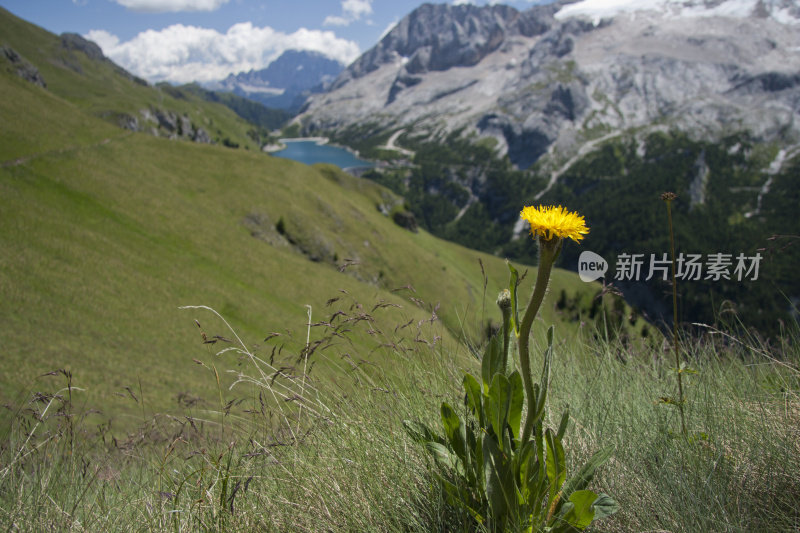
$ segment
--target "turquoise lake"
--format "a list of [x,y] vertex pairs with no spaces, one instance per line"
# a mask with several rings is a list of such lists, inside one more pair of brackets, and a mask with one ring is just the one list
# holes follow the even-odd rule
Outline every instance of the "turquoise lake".
[[351,152],[343,148],[338,147],[325,144],[320,144],[314,140],[299,140],[283,139],[282,142],[287,146],[283,150],[272,152],[272,155],[290,159],[309,165],[317,163],[328,163],[333,164],[343,169],[355,167],[371,167],[375,165],[371,162],[360,159]]

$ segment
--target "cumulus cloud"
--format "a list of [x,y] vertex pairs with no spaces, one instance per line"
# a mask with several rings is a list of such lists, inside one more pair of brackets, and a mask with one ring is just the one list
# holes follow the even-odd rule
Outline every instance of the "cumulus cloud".
[[339,38],[332,32],[301,28],[291,34],[287,34],[268,27],[255,27],[249,22],[232,25],[224,34],[212,29],[176,24],[159,31],[150,30],[140,33],[129,41],[122,42],[114,35],[104,30],[92,30],[84,36],[94,41],[100,46],[106,56],[129,71],[152,82],[166,81],[178,83],[205,82],[223,79],[229,74],[264,68],[287,49],[315,51],[346,64],[352,62],[360,53],[358,45],[354,42]]
[[155,13],[193,11],[213,11],[225,4],[230,0],[113,0],[117,3],[122,6],[134,11]]
[[84,37],[96,43],[102,50],[107,51],[112,49],[119,45],[119,38],[107,31],[103,30],[90,30]]
[[341,4],[343,13],[339,16],[332,15],[325,18],[323,25],[332,25],[345,26],[351,23],[359,20],[363,17],[371,15],[373,12],[371,4],[373,0],[342,0]]

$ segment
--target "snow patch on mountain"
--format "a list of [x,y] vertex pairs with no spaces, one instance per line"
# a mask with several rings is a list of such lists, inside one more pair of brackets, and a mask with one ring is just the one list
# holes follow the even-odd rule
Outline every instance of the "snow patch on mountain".
[[615,18],[622,15],[631,16],[647,12],[653,12],[664,18],[690,18],[713,17],[745,18],[753,16],[763,18],[771,18],[780,23],[794,25],[800,24],[800,8],[794,2],[787,0],[675,0],[584,0],[564,6],[555,14],[555,18],[561,20],[573,17],[583,17],[590,18],[596,26],[602,20]]

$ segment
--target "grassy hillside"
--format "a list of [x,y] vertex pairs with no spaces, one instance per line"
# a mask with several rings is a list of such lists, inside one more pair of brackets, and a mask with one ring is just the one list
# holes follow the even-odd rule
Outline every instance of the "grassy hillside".
[[[17,76],[8,62],[1,67],[0,132],[0,247],[6,251],[0,260],[0,337],[4,339],[5,359],[13,370],[0,377],[3,402],[11,401],[30,388],[37,389],[37,376],[60,367],[74,372],[77,385],[87,387],[86,403],[114,412],[140,412],[121,397],[128,387],[144,393],[147,410],[167,409],[181,392],[206,398],[216,390],[215,382],[192,359],[204,354],[223,367],[212,355],[220,345],[203,347],[194,319],[198,319],[208,334],[231,335],[210,313],[178,310],[179,305],[202,304],[218,310],[248,343],[260,342],[269,332],[282,332],[296,353],[305,342],[306,304],[313,307],[312,321],[327,319],[335,308],[325,306],[331,297],[361,301],[368,312],[378,302],[394,304],[391,326],[438,316],[445,326],[444,342],[457,338],[480,339],[485,290],[489,318],[494,315],[494,297],[507,283],[507,270],[502,260],[398,227],[382,213],[401,203],[385,188],[325,166],[313,168],[253,151],[237,150],[127,131],[103,119],[101,109],[131,109],[150,104],[157,89],[136,84],[105,63],[85,62],[80,75],[44,58],[58,46],[56,37],[4,15],[3,35],[9,45],[40,67],[48,88],[42,88]],[[598,287],[581,283],[573,274],[557,272],[551,288],[577,302],[561,332],[571,336],[580,326],[580,309],[589,308]],[[366,335],[354,340],[356,355],[380,363],[380,341]],[[547,321],[559,320],[560,312],[551,304],[542,317]],[[204,102],[203,115],[227,112]],[[114,83],[99,90],[96,82],[107,75]],[[529,275],[522,290],[527,294],[533,275]],[[378,307],[376,318],[389,308]]]
[[208,101],[221,103],[233,110],[241,117],[251,123],[268,131],[279,129],[286,124],[293,114],[283,109],[269,108],[262,104],[230,92],[211,91],[203,88],[196,82],[178,87],[182,91],[193,94]]
[[[200,96],[168,86],[150,86],[145,81],[129,74],[102,55],[99,48],[95,48],[77,36],[56,36],[17,17],[0,7],[0,46],[10,47],[25,61],[37,69],[49,92],[70,102],[88,114],[116,125],[126,125],[142,131],[153,132],[162,136],[189,135],[189,131],[184,131],[179,121],[182,117],[195,128],[203,128],[212,142],[254,150],[260,147],[253,133],[254,126],[243,120],[230,109],[219,103],[208,102]],[[6,56],[0,53],[0,64],[6,73],[14,70]],[[174,128],[158,121],[158,114],[172,117],[176,122]],[[18,111],[29,110],[29,107],[19,107]],[[57,132],[67,135],[71,132]],[[135,118],[135,126],[130,125]]]

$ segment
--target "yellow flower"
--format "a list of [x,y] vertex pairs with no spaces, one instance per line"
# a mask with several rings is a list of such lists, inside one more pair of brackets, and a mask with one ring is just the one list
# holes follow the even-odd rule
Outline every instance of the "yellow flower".
[[528,206],[524,207],[520,214],[521,218],[526,220],[530,223],[531,233],[534,237],[538,235],[543,236],[546,240],[570,238],[578,242],[590,231],[585,222],[584,217],[569,211],[560,206],[538,207]]

